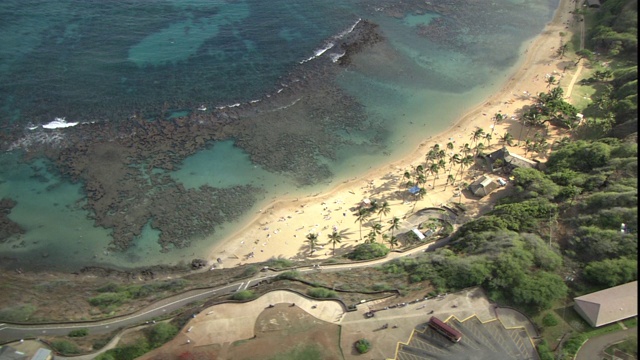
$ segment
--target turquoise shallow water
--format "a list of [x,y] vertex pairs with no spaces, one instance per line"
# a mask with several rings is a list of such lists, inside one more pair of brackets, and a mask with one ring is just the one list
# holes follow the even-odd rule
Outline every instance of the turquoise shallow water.
[[[50,168],[46,159],[26,164],[20,161],[19,149],[1,154],[0,197],[10,197],[19,203],[8,216],[27,231],[0,244],[0,261],[7,267],[53,268],[69,270],[88,265],[129,267],[188,261],[233,232],[267,202],[284,195],[295,197],[324,191],[377,165],[401,158],[428,137],[446,129],[467,110],[501,87],[519,60],[522,45],[538,33],[551,18],[557,1],[498,1],[468,12],[463,3],[440,4],[441,13],[422,13],[405,4],[386,1],[196,1],[170,1],[52,2],[7,0],[0,3],[0,123],[27,127],[47,123],[60,116],[70,121],[120,121],[136,108],[152,114],[167,100],[179,108],[207,104],[211,107],[245,102],[275,93],[288,73],[336,55],[334,48],[305,63],[361,18],[376,23],[385,39],[383,44],[326,80],[337,85],[360,104],[372,127],[353,133],[336,131],[336,135],[349,140],[351,145],[338,148],[334,159],[321,158],[334,175],[316,184],[301,187],[288,175],[271,172],[250,160],[250,155],[231,140],[221,141],[187,158],[169,176],[189,189],[201,186],[228,187],[243,184],[257,186],[261,192],[254,207],[242,217],[194,240],[189,248],[160,252],[157,230],[148,225],[127,252],[109,251],[110,231],[95,226],[90,213],[84,209],[82,184],[73,184]],[[438,26],[455,26],[455,38],[443,40],[434,35]]]

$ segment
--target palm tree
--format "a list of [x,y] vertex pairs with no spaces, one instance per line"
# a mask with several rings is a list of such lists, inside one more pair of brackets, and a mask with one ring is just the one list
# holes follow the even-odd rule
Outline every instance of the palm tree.
[[471,133],[471,139],[473,140],[474,144],[477,143],[478,140],[483,137],[485,133],[483,129],[478,127],[478,128]]
[[502,121],[506,117],[501,113],[495,113],[493,117],[493,124],[491,127],[491,132],[490,134],[492,135],[494,131],[496,125]]
[[548,153],[550,145],[547,141],[547,140],[543,138],[534,144],[534,151],[540,155],[545,155]]
[[512,146],[513,146],[513,139],[514,139],[512,134],[508,132],[506,132],[500,137],[500,141],[507,145]]
[[429,169],[431,173],[432,173],[434,177],[433,179],[433,183],[432,187],[435,187],[435,184],[440,167],[438,163],[432,163]]
[[390,245],[390,249],[393,249],[394,246],[397,245],[398,241],[397,242],[397,237],[396,237],[392,235],[392,236],[385,239],[389,244]]
[[380,223],[375,223],[372,227],[372,231],[375,235],[374,240],[375,243],[375,238],[378,235],[382,234],[382,224]]
[[[411,173],[409,171],[405,171],[403,175],[405,179],[410,180],[411,178]],[[407,183],[408,185],[408,182]]]
[[525,142],[524,146],[523,146],[525,150],[525,158],[529,151],[533,151],[535,147],[535,142],[531,141],[530,139],[526,139]]
[[446,146],[447,149],[451,151],[455,150],[454,149],[454,143],[452,142],[448,142]]
[[335,254],[335,245],[341,243],[342,238],[341,234],[334,230],[331,234],[328,235],[330,241],[329,242],[333,245],[332,252],[333,257]]
[[475,156],[478,156],[483,154],[483,150],[485,149],[485,145],[481,142],[476,145],[476,151]]
[[414,205],[413,206],[412,211],[414,211],[418,200],[423,198],[427,193],[426,189],[421,187],[415,197]]
[[360,240],[362,240],[362,223],[366,220],[369,215],[369,213],[366,209],[362,208],[359,208],[356,214],[356,221],[354,222],[359,222],[360,234]]
[[462,158],[460,162],[460,166],[454,178],[454,180],[457,179],[457,175],[466,167],[472,165],[474,161],[474,157],[470,155],[466,155],[466,156]]
[[472,151],[472,149],[469,143],[465,143],[461,148],[461,150],[462,154],[467,155],[471,153]]
[[418,186],[423,185],[425,182],[426,184],[426,175],[424,174],[420,174],[416,180]]
[[317,244],[318,236],[316,233],[308,233],[306,236],[309,242],[310,252],[312,255],[315,249],[315,245]]
[[557,82],[557,78],[556,80],[555,76],[550,76],[546,79],[547,87],[548,89],[551,85],[555,85]]
[[485,138],[487,142],[487,147],[489,147],[492,139],[492,135],[491,134],[487,134],[486,133]]
[[451,174],[452,169],[453,165],[459,163],[460,159],[460,154],[453,154],[449,159],[449,167],[448,174]]
[[373,214],[374,213],[378,210],[379,206],[378,201],[374,199],[373,198],[370,202],[369,207],[366,209],[369,215]]
[[386,216],[390,211],[390,206],[388,202],[389,201],[383,201],[383,203],[379,206],[378,211],[378,215],[380,215],[380,221],[382,221],[382,219],[381,219],[383,215]]
[[367,244],[371,244],[376,242],[376,234],[374,230],[371,230],[367,235],[365,240],[364,243]]
[[418,179],[421,177],[419,176],[424,174],[424,167],[421,165],[419,165],[415,167],[414,170],[416,177],[416,182],[419,183]]
[[437,151],[434,149],[430,149],[426,156],[426,162],[427,166],[428,166],[430,162],[434,161],[437,157]]
[[447,187],[450,182],[452,186],[455,182],[455,178],[452,174],[448,174],[447,179],[446,181],[444,190],[446,190]]
[[399,229],[400,220],[399,218],[394,216],[388,223],[391,224],[389,228],[390,231],[391,229],[392,239],[393,237],[394,231]]

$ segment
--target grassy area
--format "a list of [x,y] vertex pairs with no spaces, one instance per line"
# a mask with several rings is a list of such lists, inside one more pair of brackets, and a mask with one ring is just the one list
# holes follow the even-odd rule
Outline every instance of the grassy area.
[[0,311],[0,320],[6,321],[21,322],[32,320],[32,315],[36,310],[35,306],[28,304],[20,305],[4,309]]
[[324,359],[324,354],[321,348],[314,344],[302,344],[289,351],[285,353],[279,354],[273,357],[269,358],[269,360],[295,360],[299,359],[318,360]]
[[635,356],[637,359],[638,353],[637,334],[632,335],[621,343],[615,344],[605,349],[606,354],[614,355],[614,350],[619,350],[626,353]]
[[628,328],[637,327],[637,322],[638,318],[636,317],[635,317],[628,319],[621,322]]

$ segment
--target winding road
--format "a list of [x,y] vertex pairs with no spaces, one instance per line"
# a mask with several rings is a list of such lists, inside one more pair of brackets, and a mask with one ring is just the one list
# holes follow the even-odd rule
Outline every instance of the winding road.
[[[161,300],[142,309],[132,314],[98,321],[29,325],[5,323],[0,323],[0,344],[10,343],[22,339],[36,339],[41,336],[66,336],[70,331],[78,329],[87,329],[90,334],[105,334],[117,330],[147,323],[183,307],[193,302],[207,299],[214,295],[218,296],[231,294],[237,291],[246,289],[252,284],[275,277],[285,270],[277,272],[273,271],[267,273],[261,272],[248,279],[216,288],[193,290]],[[312,266],[295,269],[300,273],[320,271],[334,271],[349,270],[354,268],[374,266],[391,261],[397,258],[411,256],[415,254],[440,247],[449,242],[450,238],[446,238],[420,246],[404,252],[391,252],[384,258],[363,262],[344,264],[335,264],[323,266],[321,270]],[[401,230],[409,231],[424,218],[434,215],[421,209],[402,226]]]

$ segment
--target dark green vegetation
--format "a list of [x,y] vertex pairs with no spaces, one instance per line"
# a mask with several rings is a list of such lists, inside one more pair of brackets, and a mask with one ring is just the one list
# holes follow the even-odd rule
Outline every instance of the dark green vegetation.
[[311,288],[307,291],[307,295],[311,296],[310,297],[322,299],[329,298],[337,298],[337,296],[336,292],[325,288],[315,287],[317,288]]
[[75,355],[80,353],[80,349],[73,343],[65,340],[61,340],[57,341],[53,341],[51,344],[52,349],[53,349],[57,352],[64,355]]
[[179,331],[177,327],[168,323],[159,323],[143,332],[144,336],[137,340],[131,344],[113,349],[107,351],[96,358],[98,360],[132,360],[142,355],[151,350],[159,347],[173,338]]
[[371,343],[366,339],[361,339],[357,341],[356,341],[354,345],[358,353],[362,354],[366,353],[370,350],[371,346]]
[[100,293],[88,300],[90,305],[100,308],[103,312],[108,313],[114,310],[124,303],[130,300],[140,299],[144,298],[148,299],[159,298],[168,293],[173,293],[185,288],[187,281],[182,279],[163,281],[146,284],[136,285],[121,285],[114,283],[109,283],[101,287],[96,291]]
[[389,253],[389,249],[385,245],[373,242],[375,243],[364,243],[356,246],[353,251],[346,255],[347,258],[351,260],[367,260],[376,258],[380,258],[385,256]]
[[71,337],[83,337],[88,335],[88,330],[86,329],[77,329],[69,332],[68,336]]
[[[580,55],[590,60],[589,64],[593,70],[592,77],[586,79],[586,83],[593,84],[597,91],[591,104],[582,111],[587,121],[586,131],[584,135],[597,137],[600,132],[608,133],[617,137],[623,137],[637,131],[637,58],[638,52],[637,31],[638,27],[637,0],[608,0],[602,2],[602,7],[593,14],[593,24],[588,28],[587,39],[587,48]],[[601,65],[609,61],[608,67]],[[595,56],[596,52],[602,55]]]
[[615,350],[619,350],[636,357],[636,359],[638,355],[638,351],[637,334],[621,343],[613,345],[606,349],[605,352],[612,355]]
[[234,300],[239,300],[241,301],[250,300],[256,297],[252,290],[243,290],[237,292],[233,294],[231,298]]

